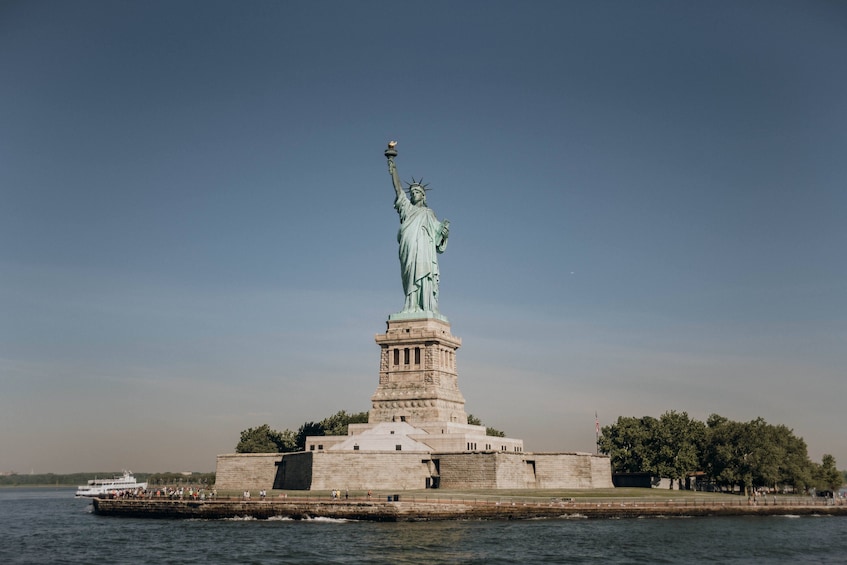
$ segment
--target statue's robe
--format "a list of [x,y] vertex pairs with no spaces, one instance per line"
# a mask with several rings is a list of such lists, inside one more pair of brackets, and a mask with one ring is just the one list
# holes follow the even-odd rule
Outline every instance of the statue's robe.
[[395,207],[400,217],[400,228],[398,232],[399,254],[402,281],[406,299],[403,312],[423,311],[437,313],[439,274],[437,254],[443,252],[446,246],[446,240],[441,237],[442,226],[431,209],[426,206],[414,206],[402,191],[395,200]]

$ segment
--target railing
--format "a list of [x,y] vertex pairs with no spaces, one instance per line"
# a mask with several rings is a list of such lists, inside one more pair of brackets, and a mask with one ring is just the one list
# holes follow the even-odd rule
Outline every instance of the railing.
[[[400,491],[394,501],[395,493],[375,493],[370,497],[360,495],[334,498],[327,494],[270,495],[264,499],[251,493],[250,498],[234,495],[228,495],[204,498],[206,502],[217,501],[269,502],[316,503],[373,502],[401,502],[443,504],[555,507],[579,509],[613,507],[647,508],[746,507],[810,507],[847,506],[847,499],[804,496],[788,496],[748,498],[740,496],[706,497],[685,497],[677,499],[600,497],[596,498],[549,498],[488,495],[484,496],[450,495],[445,494],[431,495],[409,494]],[[156,500],[171,500],[178,501],[199,500],[185,495],[182,499],[162,496],[158,497],[154,495],[146,497]]]

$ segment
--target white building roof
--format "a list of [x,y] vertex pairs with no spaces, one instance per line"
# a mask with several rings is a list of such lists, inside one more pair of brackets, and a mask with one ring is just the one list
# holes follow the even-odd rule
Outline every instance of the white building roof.
[[426,431],[416,428],[405,422],[382,422],[367,430],[355,435],[347,436],[345,440],[332,446],[327,450],[338,451],[353,451],[357,445],[359,450],[366,451],[396,451],[399,444],[401,451],[431,452],[431,448],[425,444],[410,438],[409,435],[428,435]]

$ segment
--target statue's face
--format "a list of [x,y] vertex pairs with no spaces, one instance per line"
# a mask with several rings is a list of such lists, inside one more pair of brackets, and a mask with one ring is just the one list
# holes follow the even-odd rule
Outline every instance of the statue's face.
[[410,194],[410,199],[413,204],[417,204],[425,200],[425,194],[423,190],[416,187],[411,189]]

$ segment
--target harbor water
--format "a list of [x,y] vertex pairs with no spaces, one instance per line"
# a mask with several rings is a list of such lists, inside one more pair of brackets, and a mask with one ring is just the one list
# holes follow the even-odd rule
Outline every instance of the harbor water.
[[409,523],[380,523],[322,520],[156,520],[111,518],[94,515],[90,500],[73,498],[74,489],[62,488],[0,488],[0,564],[137,564],[141,563],[256,564],[361,564],[384,563],[400,564],[597,563],[637,564],[672,563],[776,563],[847,563],[847,518],[778,516],[761,517],[669,518],[589,520],[576,518],[521,521],[457,521]]

